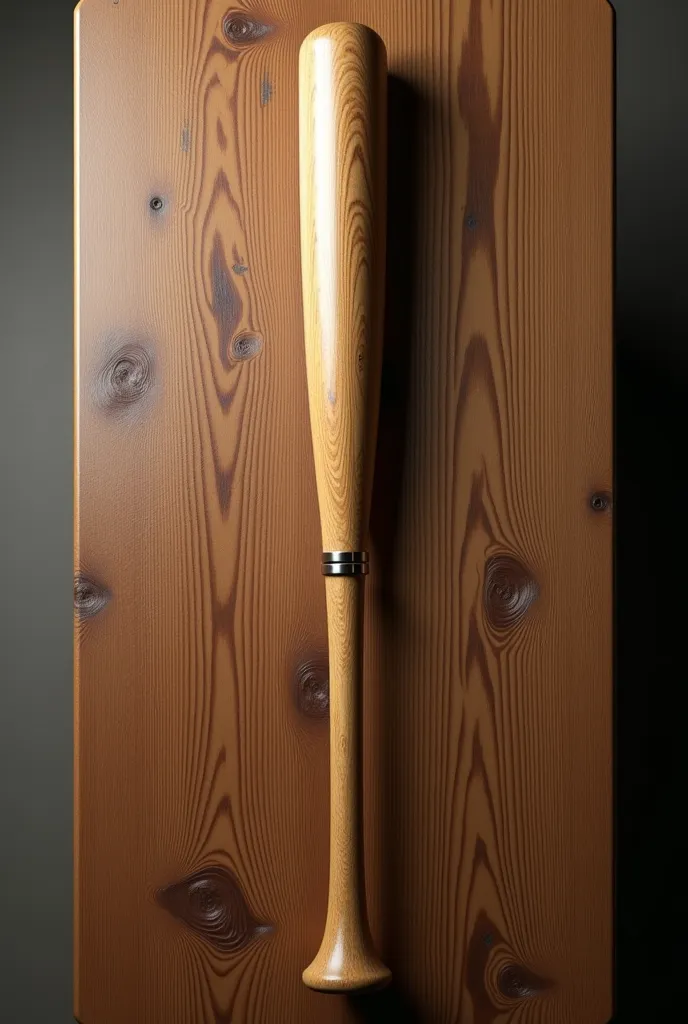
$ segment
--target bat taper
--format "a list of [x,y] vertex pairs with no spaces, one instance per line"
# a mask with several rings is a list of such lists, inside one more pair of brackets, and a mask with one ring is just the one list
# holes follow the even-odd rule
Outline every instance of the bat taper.
[[330,764],[331,786],[329,894],[325,931],[320,950],[302,977],[307,986],[321,991],[346,992],[382,987],[391,974],[375,953],[366,912],[362,838],[361,768],[361,718],[363,587],[368,568],[367,537],[378,414],[383,329],[386,185],[386,52],[383,42],[373,31],[359,24],[342,23],[323,26],[307,36],[300,50],[299,73],[301,258],[308,393],[321,524],[327,610],[330,680]]

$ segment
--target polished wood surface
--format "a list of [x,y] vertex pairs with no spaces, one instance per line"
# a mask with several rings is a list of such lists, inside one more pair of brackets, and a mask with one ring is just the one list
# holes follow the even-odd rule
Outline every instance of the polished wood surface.
[[329,647],[330,701],[330,842],[328,906],[323,937],[318,952],[303,973],[303,980],[311,989],[334,993],[367,991],[381,988],[389,983],[391,973],[376,954],[367,918],[364,877],[361,784],[362,722],[362,672],[364,585],[361,577],[331,577],[326,580],[326,593]]
[[368,527],[378,421],[384,301],[387,117],[386,105],[387,65],[384,45],[377,35],[360,24],[326,25],[309,34],[301,47],[299,63],[300,187],[301,250],[306,364],[323,551],[362,551],[368,543]]
[[[336,23],[320,27],[305,38],[299,57],[300,217],[305,349],[310,414],[323,551],[367,553],[370,503],[377,432],[383,333],[387,125],[386,99],[387,69],[385,46],[376,34],[360,24]],[[328,911],[321,948],[302,976],[309,988],[340,992],[377,988],[389,981],[390,973],[375,953],[367,921],[362,838],[361,707],[364,579],[327,577],[326,586],[329,657],[330,733],[330,846]]]
[[[604,0],[271,0],[251,7],[193,0],[84,0],[77,12],[76,815],[76,1013],[83,1024],[384,1020],[407,1022],[601,1024],[611,1017],[612,907],[611,777],[612,9]],[[364,824],[368,909],[376,949],[394,976],[387,990],[355,1000],[309,991],[300,978],[321,941],[328,889],[328,679],[325,583],[319,573],[320,525],[307,400],[299,235],[298,52],[305,35],[322,23],[364,21],[382,37],[388,52],[388,211],[384,364],[371,521],[371,573],[366,583],[364,728]]]

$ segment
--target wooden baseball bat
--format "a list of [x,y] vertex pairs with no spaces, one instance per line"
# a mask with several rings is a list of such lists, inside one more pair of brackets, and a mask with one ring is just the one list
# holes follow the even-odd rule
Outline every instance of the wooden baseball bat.
[[386,52],[383,42],[372,30],[356,23],[323,25],[303,40],[299,63],[300,177],[301,248],[306,359],[311,424],[322,535],[329,645],[330,695],[330,862],[328,911],[321,948],[302,976],[307,986],[321,991],[344,992],[382,987],[391,974],[375,953],[366,913],[362,835],[361,706],[364,580],[368,569],[367,536],[378,416],[384,296],[386,177]]

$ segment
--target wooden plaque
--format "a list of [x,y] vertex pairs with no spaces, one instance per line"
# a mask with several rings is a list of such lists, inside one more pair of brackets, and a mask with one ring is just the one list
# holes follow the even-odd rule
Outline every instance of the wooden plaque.
[[[225,0],[83,0],[76,13],[76,810],[75,1003],[81,1024],[398,1022],[604,1024],[612,1014],[612,510],[613,15],[606,0],[269,0],[251,5]],[[375,943],[394,977],[386,992],[354,999],[311,992],[300,980],[322,937],[328,882],[328,678],[324,588],[305,370],[299,234],[298,49],[307,32],[329,21],[360,21],[378,31],[388,50],[388,208],[385,348],[365,627],[364,798],[367,897]]]

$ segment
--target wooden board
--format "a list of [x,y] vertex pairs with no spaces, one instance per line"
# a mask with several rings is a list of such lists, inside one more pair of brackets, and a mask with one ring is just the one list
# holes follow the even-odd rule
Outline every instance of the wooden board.
[[[612,446],[612,8],[601,0],[271,0],[252,7],[207,0],[83,0],[76,14],[77,74],[76,763],[75,1011],[82,1024],[384,1020],[489,1024],[495,1021],[602,1024],[612,1015],[612,844],[611,460]],[[362,20],[383,36],[389,52],[389,231],[385,359],[366,629],[366,813],[367,885],[374,934],[396,981],[386,993],[358,1001],[312,993],[300,980],[322,937],[327,885],[328,755],[325,605],[303,350],[298,211],[297,54],[306,32],[328,20]]]

